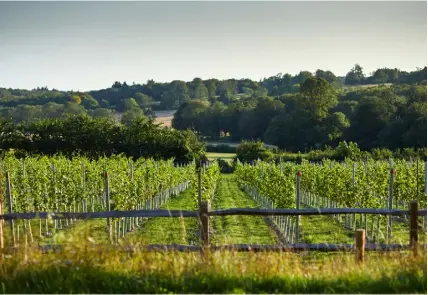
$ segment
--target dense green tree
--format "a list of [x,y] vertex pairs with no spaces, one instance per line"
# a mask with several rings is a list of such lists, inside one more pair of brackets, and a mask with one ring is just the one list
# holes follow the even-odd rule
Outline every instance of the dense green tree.
[[264,137],[266,141],[271,144],[279,146],[281,148],[286,148],[287,150],[294,151],[305,148],[306,134],[305,127],[302,123],[305,119],[305,114],[298,115],[297,113],[291,113],[278,116],[272,119],[266,132]]
[[301,97],[298,103],[300,104],[302,109],[307,109],[310,113],[312,118],[319,120],[325,118],[328,114],[329,110],[337,105],[337,96],[332,87],[326,80],[322,78],[310,77],[301,85],[300,90]]
[[139,92],[137,92],[134,96],[134,98],[137,103],[140,107],[148,107],[152,105],[154,101],[153,98],[152,98],[146,94]]
[[121,118],[121,123],[128,126],[133,122],[137,120],[144,119],[144,120],[147,119],[147,118],[144,113],[140,108],[133,108],[129,110],[128,110],[124,113],[123,114]]
[[340,101],[332,111],[336,112],[340,112],[344,114],[347,118],[351,118],[353,115],[358,105],[358,103],[357,101],[347,100],[343,100],[345,101]]
[[216,94],[217,85],[219,81],[216,79],[210,79],[206,81],[205,80],[205,85],[207,89],[208,94],[208,98],[211,100],[213,100],[215,98]]
[[172,123],[172,127],[178,129],[193,129],[201,131],[204,119],[210,103],[206,100],[192,100],[181,105],[175,114]]
[[240,133],[244,138],[253,139],[262,139],[265,132],[269,125],[271,119],[276,116],[279,115],[284,106],[284,104],[279,100],[274,99],[269,97],[259,98],[254,108],[250,111],[243,114],[239,121]]
[[349,120],[344,113],[340,112],[334,112],[326,118],[326,133],[330,142],[333,142],[342,138],[344,133],[346,129],[350,127],[350,122]]
[[379,83],[379,84],[383,83],[387,83],[389,80],[388,74],[383,70],[381,69],[377,69],[373,75],[374,84],[375,83]]
[[301,71],[298,75],[293,78],[291,82],[293,84],[291,85],[301,84],[305,82],[308,79],[314,76],[313,75],[311,72],[305,71]]
[[341,83],[338,77],[337,77],[330,71],[325,71],[318,69],[316,72],[315,76],[318,78],[323,78],[335,88],[339,88],[341,87]]
[[219,98],[222,102],[227,103],[231,102],[235,97],[237,93],[237,84],[236,80],[230,79],[231,80],[220,81],[217,85],[216,94],[219,95]]
[[134,98],[127,98],[122,101],[122,106],[121,111],[125,112],[128,111],[139,108],[138,104]]
[[114,113],[114,111],[109,109],[103,108],[97,108],[92,111],[91,115],[96,118],[104,118],[113,119],[115,118]]
[[347,74],[345,78],[345,84],[350,85],[358,85],[363,83],[364,81],[364,76],[362,67],[358,64],[356,64]]
[[93,109],[98,107],[99,106],[99,102],[92,97],[93,96],[87,95],[82,95],[82,102],[81,104],[87,109]]
[[349,138],[358,143],[362,148],[369,148],[373,146],[377,139],[379,133],[391,119],[394,115],[395,110],[394,106],[386,102],[382,99],[378,97],[368,97],[366,98],[362,98],[360,104],[359,104],[351,121],[351,126],[349,132]]
[[188,83],[190,84],[189,90],[190,88],[190,94],[191,98],[196,99],[207,98],[208,96],[208,90],[206,86],[204,84],[201,78],[194,78],[192,82]]

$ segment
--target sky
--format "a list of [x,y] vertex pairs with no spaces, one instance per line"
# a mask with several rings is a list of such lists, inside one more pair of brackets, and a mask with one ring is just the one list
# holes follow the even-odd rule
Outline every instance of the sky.
[[116,81],[142,83],[150,79],[160,82],[179,80],[189,81],[196,77],[207,79],[248,78],[256,80],[282,73],[296,74],[303,70],[314,72],[318,69],[330,70],[338,76],[343,76],[358,62],[367,75],[381,66],[410,71],[427,66],[427,2],[65,2],[0,2],[0,87],[32,89],[46,86],[51,89],[83,91],[108,88]]

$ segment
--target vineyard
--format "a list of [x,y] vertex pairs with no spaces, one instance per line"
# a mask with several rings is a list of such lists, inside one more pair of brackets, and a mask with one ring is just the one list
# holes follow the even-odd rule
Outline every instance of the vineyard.
[[[70,159],[61,156],[53,157],[30,157],[23,159],[18,159],[11,155],[7,155],[1,163],[3,196],[9,213],[44,212],[98,212],[114,210],[154,210],[159,208],[168,201],[170,197],[178,195],[182,192],[189,189],[193,191],[193,207],[196,208],[198,199],[197,178],[195,162],[185,165],[175,165],[173,160],[165,161],[156,161],[149,159],[133,161],[129,158],[121,156],[92,160],[82,157],[77,157]],[[201,197],[205,200],[211,199],[214,192],[216,179],[220,173],[217,164],[211,167],[203,166],[203,176],[201,180]],[[52,236],[54,232],[72,225],[77,220],[69,219],[48,221],[40,219],[38,225],[40,238]],[[132,218],[108,219],[108,224],[112,224],[117,236],[124,237],[125,233],[131,231],[142,223],[142,218]],[[30,221],[26,222],[22,220],[16,226],[12,221],[11,232],[13,243],[20,235],[20,231],[27,232],[27,226],[33,240],[32,227]]]
[[[234,250],[248,252],[257,251],[315,251],[308,257],[316,263],[327,263],[328,256],[318,256],[316,252],[322,250],[336,252],[336,257],[345,259],[356,243],[355,236],[357,229],[364,229],[367,250],[376,251],[383,249],[405,253],[411,240],[408,236],[413,217],[405,214],[363,213],[359,210],[394,210],[408,212],[410,203],[415,200],[421,211],[414,211],[419,214],[417,231],[422,239],[426,238],[426,161],[409,161],[325,162],[316,164],[307,162],[301,164],[256,162],[251,164],[237,162],[234,174],[221,174],[217,162],[198,165],[194,162],[186,164],[175,164],[173,159],[162,161],[150,159],[133,160],[124,156],[117,156],[92,160],[82,157],[67,158],[62,156],[48,157],[44,156],[19,159],[8,153],[1,161],[1,200],[4,221],[0,221],[3,252],[12,257],[21,249],[41,249],[45,256],[64,255],[52,253],[48,249],[73,249],[74,245],[89,242],[97,245],[102,253],[110,253],[106,246],[113,245],[127,253],[131,249],[134,256],[138,244],[151,251],[172,251],[197,252],[208,246],[214,251]],[[323,209],[349,209],[345,214],[321,214]],[[300,216],[294,209],[314,209],[312,215]],[[308,259],[305,254],[296,254],[295,259]],[[25,251],[24,262],[28,260],[28,250]],[[85,255],[81,259],[91,259]]]

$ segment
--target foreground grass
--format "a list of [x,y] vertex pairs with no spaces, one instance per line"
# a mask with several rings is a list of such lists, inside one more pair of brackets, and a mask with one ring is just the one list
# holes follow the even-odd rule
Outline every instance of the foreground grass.
[[24,253],[15,253],[3,256],[0,266],[0,284],[2,293],[226,293],[423,293],[427,291],[426,253],[417,258],[405,253],[383,254],[368,256],[364,264],[356,264],[352,255],[337,255],[333,257],[308,260],[302,260],[301,255],[288,253],[245,253],[223,252],[211,253],[204,261],[199,253],[151,253],[145,252],[121,253],[114,249],[100,246],[95,247],[79,242],[60,253],[42,254],[35,252],[27,253],[28,260],[24,259]]
[[[239,216],[235,215],[231,216],[215,217],[211,218],[214,234],[211,243],[213,244],[276,244],[277,240],[275,234],[261,216]],[[254,201],[249,198],[244,192],[240,190],[233,174],[222,174],[219,180],[215,197],[211,208],[216,209],[239,208],[252,208],[257,207]]]
[[340,244],[355,244],[355,232],[344,228],[343,226],[337,223],[331,218],[327,216],[301,216],[300,219],[301,224],[300,231],[300,241],[307,243],[317,243]]

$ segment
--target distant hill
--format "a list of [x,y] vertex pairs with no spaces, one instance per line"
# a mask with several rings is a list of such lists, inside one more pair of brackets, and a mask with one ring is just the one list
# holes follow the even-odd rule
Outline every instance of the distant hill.
[[[219,101],[227,105],[243,99],[258,97],[280,97],[285,94],[294,94],[300,92],[300,85],[310,77],[316,76],[325,80],[336,89],[343,88],[346,79],[342,76],[336,76],[330,71],[317,70],[316,72],[302,71],[295,75],[282,73],[256,81],[249,79],[230,79],[220,80],[215,78],[204,80],[195,77],[192,81],[175,80],[170,82],[157,82],[150,80],[143,84],[134,84],[130,85],[116,81],[109,88],[84,92],[78,91],[62,91],[45,87],[29,90],[20,89],[0,88],[0,118],[12,120],[16,122],[28,122],[43,118],[60,118],[67,114],[79,114],[86,113],[95,117],[114,117],[119,120],[122,114],[128,111],[139,113],[142,109],[146,115],[153,111],[166,111],[157,115],[157,120],[166,126],[170,126],[173,114],[170,110],[178,109],[183,103],[198,99],[207,99],[212,102]],[[371,76],[365,77],[364,75],[356,80],[351,80],[353,84],[363,84],[359,86],[345,86],[345,88],[370,87],[377,85],[406,84],[426,85],[427,73],[427,67],[411,72],[406,72],[395,69],[379,69]]]

